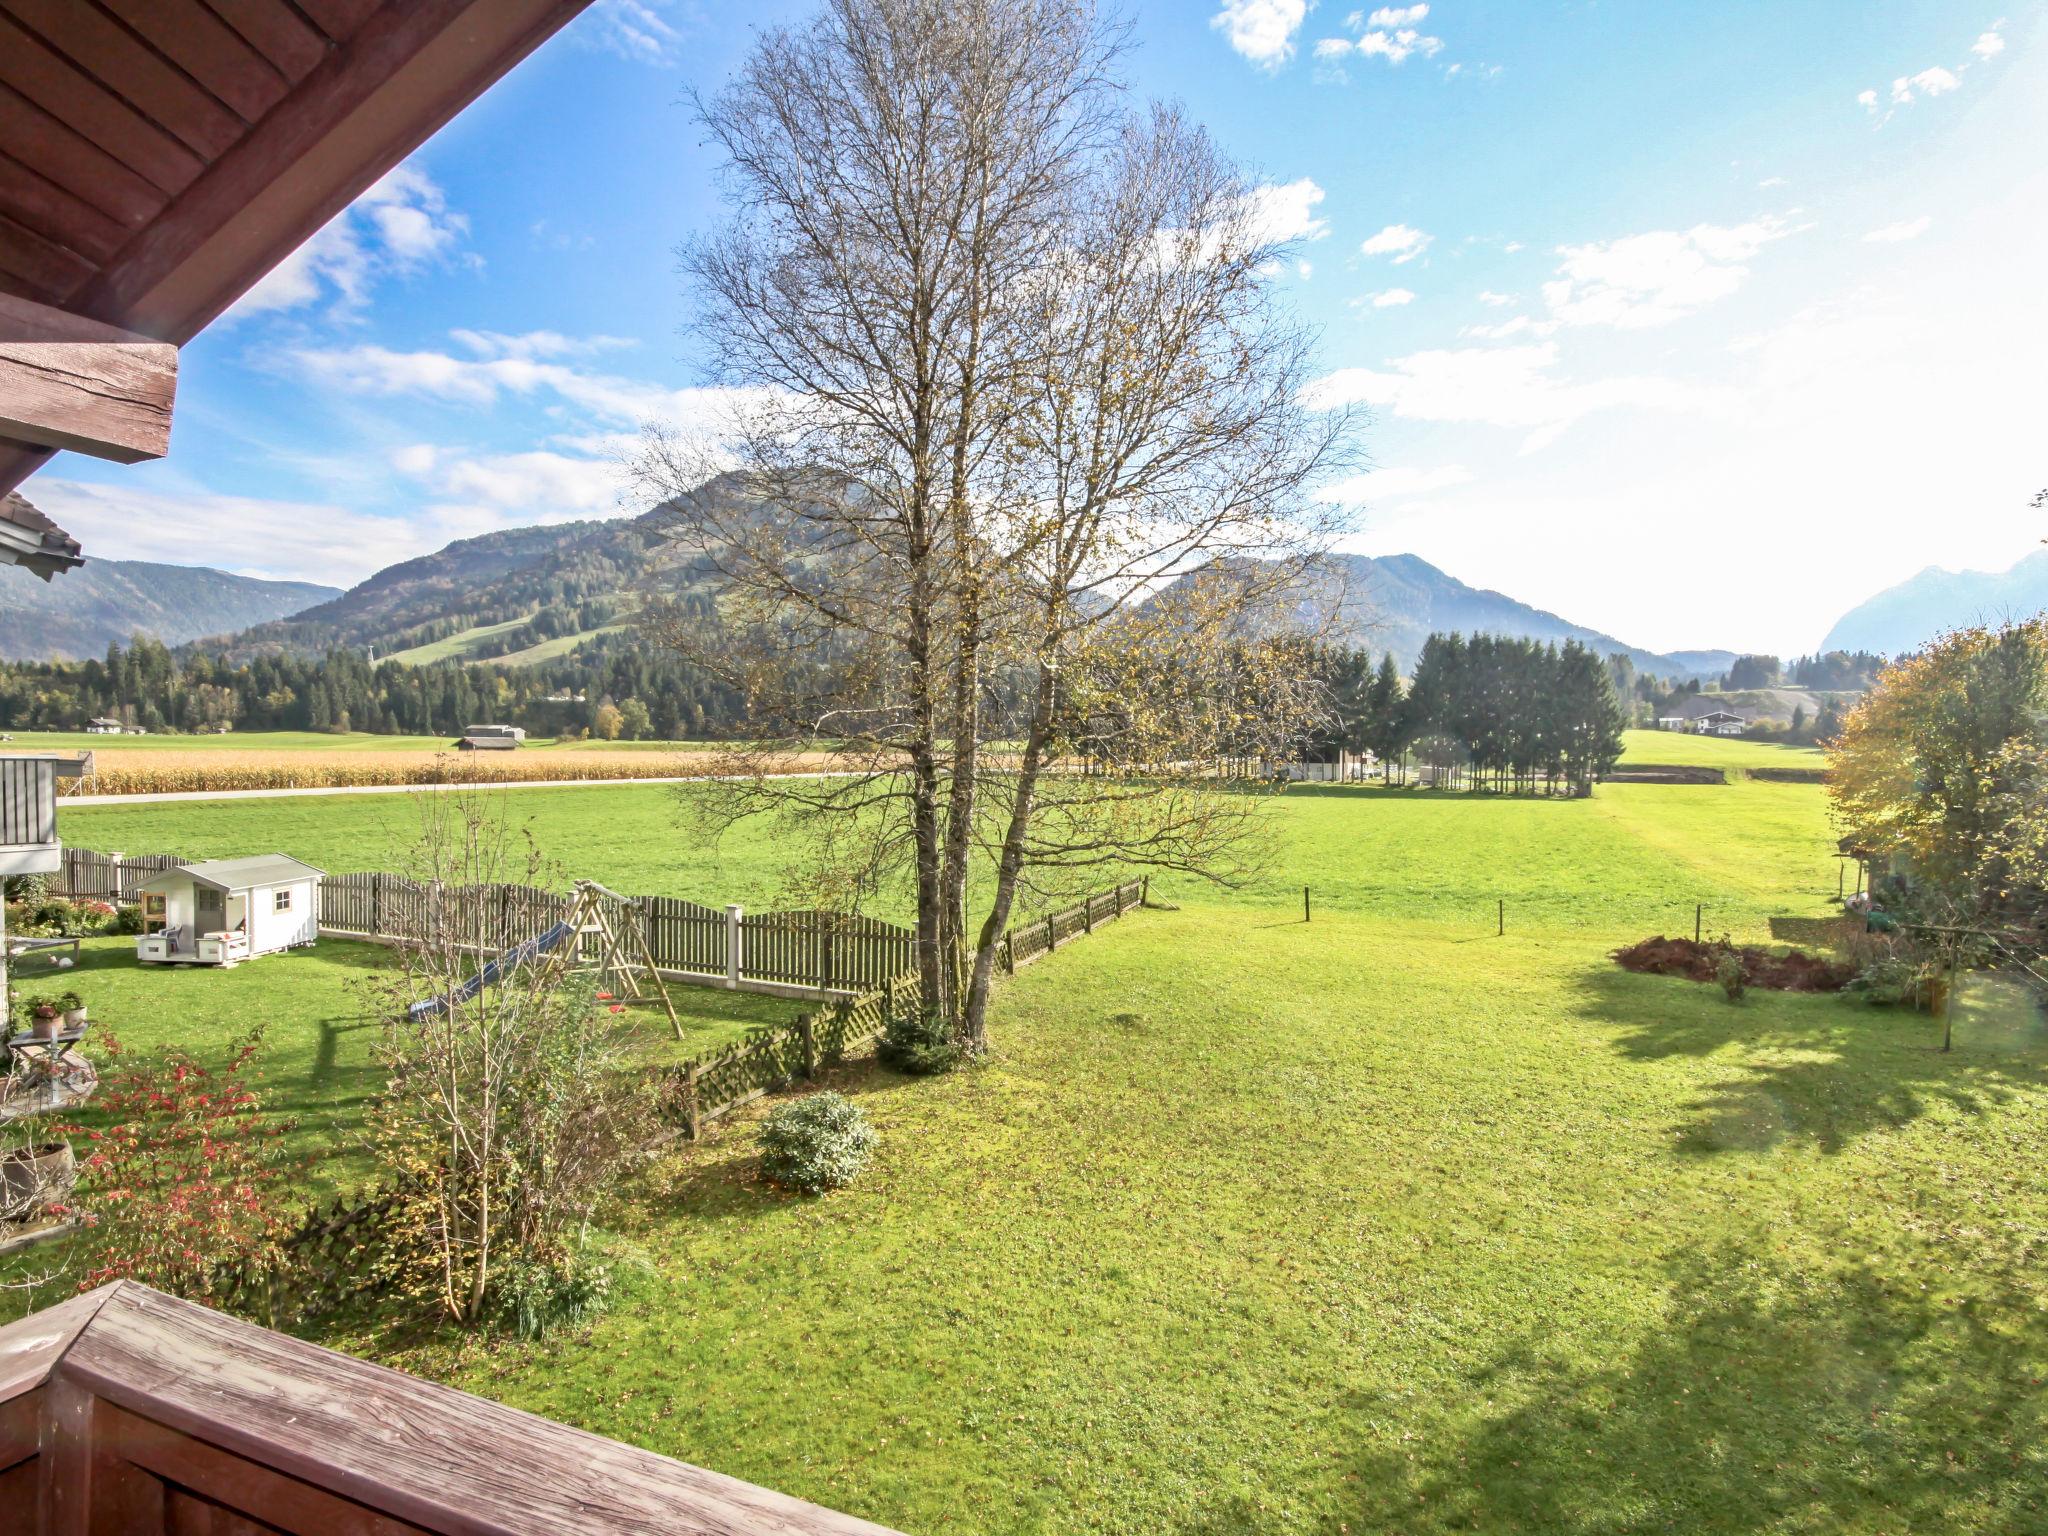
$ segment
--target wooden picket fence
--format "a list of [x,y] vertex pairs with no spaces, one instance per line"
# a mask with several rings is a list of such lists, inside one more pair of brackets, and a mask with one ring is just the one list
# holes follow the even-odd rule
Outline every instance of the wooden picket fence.
[[[674,897],[627,897],[655,965],[671,980],[743,990],[857,993],[881,986],[914,965],[915,937],[911,930],[875,918],[814,910],[756,913],[714,908]],[[419,942],[442,934],[475,935],[504,950],[570,917],[575,897],[515,883],[449,887],[378,871],[324,876],[320,884],[320,926],[323,933],[380,942]],[[132,897],[139,881],[188,861],[172,855],[111,856],[86,849],[66,848],[57,894],[121,901]]]
[[1092,933],[1100,924],[1120,918],[1126,911],[1145,905],[1149,879],[1139,879],[1095,892],[1063,910],[1013,925],[1004,936],[1001,957],[1006,969],[1013,975],[1017,968],[1050,953],[1070,940]]
[[[800,1016],[789,1024],[756,1029],[740,1041],[667,1069],[661,1097],[667,1114],[693,1139],[715,1120],[771,1092],[814,1077],[820,1069],[880,1036],[891,1018],[922,1007],[921,981],[914,967],[908,966],[878,986]],[[1010,973],[1144,904],[1148,882],[1141,879],[1094,892],[1066,909],[1013,926],[1002,938],[998,959]]]

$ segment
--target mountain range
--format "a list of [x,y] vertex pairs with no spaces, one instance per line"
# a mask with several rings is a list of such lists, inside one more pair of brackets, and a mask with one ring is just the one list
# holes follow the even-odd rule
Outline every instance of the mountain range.
[[2028,555],[2004,572],[1951,571],[1933,566],[1858,605],[1836,622],[1823,643],[1822,650],[1864,651],[1893,656],[1913,651],[1949,628],[2030,617],[2048,608],[2048,549]]
[[81,659],[104,654],[110,644],[144,632],[170,645],[240,630],[339,596],[336,588],[307,583],[260,580],[203,567],[88,558],[83,565],[45,582],[18,565],[0,564],[0,658],[15,660]]
[[[635,518],[564,523],[499,531],[452,543],[441,550],[385,568],[346,592],[305,584],[262,582],[202,568],[96,560],[46,586],[18,569],[0,568],[0,655],[15,659],[96,654],[140,629],[172,643],[217,635],[228,659],[240,661],[265,652],[314,653],[338,646],[368,648],[382,658],[416,662],[456,659],[516,665],[560,655],[621,628],[631,613],[630,587],[664,515],[659,509]],[[1391,651],[1405,670],[1431,632],[1495,633],[1559,642],[1574,638],[1603,653],[1626,653],[1639,669],[1665,677],[1718,676],[1736,659],[1731,651],[1651,652],[1494,591],[1471,587],[1417,556],[1342,556],[1330,562],[1346,593],[1335,635],[1365,649]]]

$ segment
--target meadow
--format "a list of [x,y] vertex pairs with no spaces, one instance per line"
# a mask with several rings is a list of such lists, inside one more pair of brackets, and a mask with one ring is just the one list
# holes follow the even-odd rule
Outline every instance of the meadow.
[[[1138,913],[1003,983],[988,1064],[932,1081],[855,1063],[837,1077],[882,1132],[876,1167],[825,1200],[786,1199],[756,1181],[750,1115],[649,1169],[610,1221],[626,1278],[609,1316],[541,1345],[493,1345],[357,1320],[325,1341],[912,1532],[1714,1533],[2048,1530],[2048,1327],[2037,1285],[2048,1225],[2048,1031],[2032,1001],[1993,983],[1968,988],[1948,1055],[1933,1019],[1832,997],[1758,994],[1732,1006],[1711,988],[1619,971],[1612,948],[1693,922],[1749,940],[1804,932],[1834,909],[1835,851],[1820,787],[1736,778],[1724,786],[1606,785],[1585,802],[1298,786],[1276,800],[1267,867],[1229,889],[1155,878],[1165,909]],[[790,848],[764,831],[707,851],[678,819],[677,792],[633,787],[500,793],[563,866],[637,891],[770,902]],[[374,840],[404,835],[405,796],[66,809],[61,830],[80,844],[219,853],[276,847],[343,869],[378,863]],[[180,981],[248,983],[297,959]],[[1715,748],[1784,751],[1684,737],[1690,763]]]

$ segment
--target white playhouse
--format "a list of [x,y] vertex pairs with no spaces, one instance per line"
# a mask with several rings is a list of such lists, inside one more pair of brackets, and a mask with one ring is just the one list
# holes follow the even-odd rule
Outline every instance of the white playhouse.
[[246,959],[314,942],[318,936],[319,869],[279,853],[235,859],[213,860],[175,867],[140,883],[135,889],[143,904],[146,931],[138,941],[137,956],[142,962],[231,966]]

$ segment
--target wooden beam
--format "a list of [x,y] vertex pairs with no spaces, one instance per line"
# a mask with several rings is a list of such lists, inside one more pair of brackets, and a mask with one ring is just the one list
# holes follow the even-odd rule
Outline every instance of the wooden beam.
[[388,0],[71,299],[78,311],[134,326],[173,341],[187,341],[393,166],[585,7],[590,0]]
[[36,448],[65,448],[127,464],[161,456],[167,453],[176,380],[177,349],[169,344],[18,297],[0,294],[0,437]]

